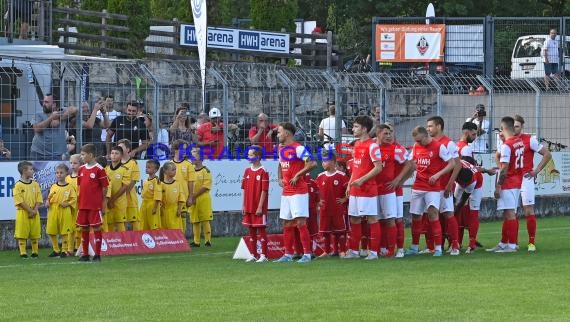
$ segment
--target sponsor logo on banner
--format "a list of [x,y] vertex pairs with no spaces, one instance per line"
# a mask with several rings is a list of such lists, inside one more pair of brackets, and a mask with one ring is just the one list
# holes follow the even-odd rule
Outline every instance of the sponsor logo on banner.
[[[177,252],[190,251],[190,248],[184,236],[180,230],[153,230],[149,231],[136,231],[114,232],[104,232],[101,249],[101,254],[106,256],[148,253],[173,252]],[[94,235],[90,234],[90,243],[94,249]]]
[[429,48],[429,44],[423,35],[421,37],[417,44],[417,48],[419,52],[422,56],[426,53]]

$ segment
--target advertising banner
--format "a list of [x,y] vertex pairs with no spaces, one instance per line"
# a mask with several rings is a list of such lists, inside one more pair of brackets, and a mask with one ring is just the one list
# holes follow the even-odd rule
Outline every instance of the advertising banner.
[[[180,230],[150,230],[148,231],[136,231],[114,232],[103,232],[103,238],[101,248],[101,256],[107,256],[133,254],[155,253],[168,252],[178,252],[191,251],[186,239]],[[94,235],[90,233],[90,246],[94,250]]]
[[408,25],[404,24],[398,25],[386,25],[376,24],[376,37],[375,42],[376,60],[379,62],[443,62],[444,58],[445,30],[445,25],[441,24],[419,25]]

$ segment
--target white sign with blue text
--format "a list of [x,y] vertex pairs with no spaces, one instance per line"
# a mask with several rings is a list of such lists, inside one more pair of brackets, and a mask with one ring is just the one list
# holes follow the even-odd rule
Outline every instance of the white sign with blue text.
[[[260,31],[223,28],[208,27],[207,44],[207,48],[214,48],[238,50],[264,52],[281,53],[286,54],[290,52],[289,43],[289,34]],[[187,46],[197,46],[197,35],[194,25],[181,25],[180,34],[180,45]]]

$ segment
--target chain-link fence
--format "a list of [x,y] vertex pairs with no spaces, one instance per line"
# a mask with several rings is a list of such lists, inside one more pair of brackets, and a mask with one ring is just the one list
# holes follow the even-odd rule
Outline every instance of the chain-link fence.
[[0,2],[0,20],[2,24],[1,36],[6,38],[9,43],[15,42],[23,43],[27,40],[38,40],[47,42],[51,42],[51,23],[52,1],[46,0],[6,0]]
[[[3,56],[0,66],[0,119],[5,150],[10,152],[3,159],[49,159],[58,160],[78,151],[80,144],[96,143],[100,155],[107,155],[107,136],[112,141],[126,136],[139,146],[137,157],[145,157],[144,143],[160,142],[166,144],[181,138],[198,143],[202,138],[197,130],[201,123],[208,122],[208,113],[219,109],[224,127],[223,143],[232,154],[253,143],[264,145],[271,149],[277,145],[276,124],[287,120],[297,126],[296,138],[314,149],[326,143],[348,142],[352,140],[351,130],[354,117],[368,114],[378,123],[388,121],[396,125],[396,137],[403,145],[412,145],[411,130],[418,125],[425,125],[428,118],[437,115],[444,117],[446,135],[459,140],[461,126],[467,120],[485,123],[486,128],[482,152],[495,150],[497,129],[501,116],[519,114],[526,118],[525,131],[535,134],[554,149],[561,149],[570,143],[570,129],[567,125],[570,115],[565,103],[570,96],[570,81],[563,77],[551,78],[547,86],[544,79],[512,79],[506,76],[485,77],[452,73],[419,75],[415,73],[338,73],[312,69],[291,68],[261,64],[212,64],[207,69],[205,110],[203,111],[199,68],[196,62],[111,60],[69,56],[56,56],[40,59],[23,56]],[[336,105],[336,118],[330,118],[330,105]],[[481,104],[486,108],[482,117],[475,108]],[[74,107],[78,108],[75,116],[65,114]],[[55,104],[51,104],[48,93],[54,93]],[[335,124],[330,129],[321,124]]]

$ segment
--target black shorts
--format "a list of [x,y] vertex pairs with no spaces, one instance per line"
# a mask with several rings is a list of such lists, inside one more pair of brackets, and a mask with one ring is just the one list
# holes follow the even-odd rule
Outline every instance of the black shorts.
[[546,77],[547,76],[549,76],[553,74],[558,74],[558,63],[544,63],[544,68]]

